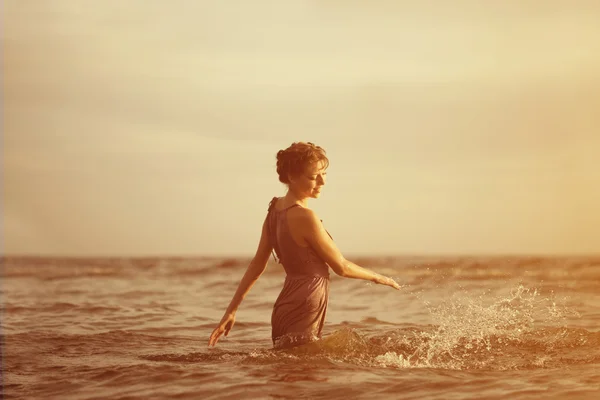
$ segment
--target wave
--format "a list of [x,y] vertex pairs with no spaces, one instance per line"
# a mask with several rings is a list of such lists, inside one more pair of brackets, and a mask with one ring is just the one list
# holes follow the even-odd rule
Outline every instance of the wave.
[[74,312],[86,314],[111,313],[119,312],[123,310],[123,308],[119,306],[103,306],[92,304],[75,304],[64,302],[59,302],[38,306],[23,306],[10,303],[6,303],[3,307],[3,311],[13,314],[22,313],[51,313],[53,314],[67,312]]
[[320,340],[292,348],[279,350],[254,350],[247,353],[210,352],[197,354],[192,358],[198,361],[223,360],[233,357],[247,362],[258,363],[282,362],[287,359],[307,359],[313,362],[342,362],[369,367],[400,368],[434,368],[458,370],[480,369],[493,370],[556,368],[577,364],[592,364],[600,362],[600,333],[566,326],[566,319],[579,317],[576,311],[564,305],[565,301],[552,296],[543,297],[537,289],[518,285],[508,295],[492,297],[488,295],[472,296],[459,293],[440,305],[435,306],[427,305],[436,325],[414,325],[397,327],[390,323],[383,332],[381,320],[370,318],[362,322],[380,328],[377,332],[369,334],[346,327],[337,330]]
[[247,364],[291,364],[300,362],[325,365],[348,364],[370,368],[382,368],[405,369],[420,368],[462,370],[524,370],[558,368],[574,365],[600,363],[600,332],[590,332],[584,329],[554,328],[540,328],[523,335],[517,340],[511,335],[496,335],[485,338],[462,337],[452,344],[439,337],[436,329],[400,329],[368,336],[350,328],[342,328],[318,341],[288,349],[254,349],[246,351],[230,351],[217,348],[204,351],[185,353],[163,353],[139,356],[145,361],[181,363],[232,362]]
[[[202,320],[199,325],[177,326],[177,333],[173,333],[174,326],[142,327],[138,330],[116,330],[87,334],[60,334],[51,330],[40,330],[6,335],[6,340],[14,346],[26,348],[32,343],[45,343],[59,352],[77,350],[79,355],[102,353],[113,349],[114,343],[121,343],[118,350],[150,362],[227,362],[258,364],[281,364],[305,361],[311,364],[335,364],[342,363],[371,368],[425,368],[463,370],[476,369],[499,370],[560,368],[570,365],[600,363],[600,333],[567,325],[568,321],[578,317],[578,313],[567,306],[567,299],[549,295],[543,295],[536,289],[517,284],[508,294],[493,296],[488,293],[474,295],[467,292],[459,292],[437,305],[425,303],[434,324],[396,324],[368,316],[357,327],[333,326],[335,330],[320,340],[290,349],[257,348],[256,338],[246,340],[239,346],[253,346],[232,351],[222,348],[204,348],[203,341],[192,333],[197,330],[208,331],[214,326],[214,321]],[[46,305],[48,311],[65,312],[84,310],[88,313],[113,312],[112,307],[99,307],[91,303],[79,304],[60,302]],[[236,327],[245,332],[269,327],[265,322],[239,321]],[[25,312],[29,308],[13,304],[7,304],[11,313]],[[149,349],[159,353],[139,354]],[[181,352],[173,352],[173,348],[180,348]],[[150,304],[156,308],[162,304]],[[168,347],[171,352],[163,352]]]
[[[406,257],[364,257],[353,259],[359,264],[389,275],[401,275],[401,281],[411,280],[415,284],[425,284],[450,280],[480,282],[486,280],[494,280],[519,279],[540,282],[566,282],[577,286],[586,285],[586,289],[593,290],[600,288],[600,257]],[[247,266],[251,259],[240,257],[202,257],[86,258],[3,257],[2,262],[3,278],[33,277],[44,280],[69,279],[91,277],[105,277],[132,278],[140,275],[178,277],[184,278],[199,276],[220,276],[225,271],[237,272]],[[265,275],[284,275],[283,268],[270,260]]]

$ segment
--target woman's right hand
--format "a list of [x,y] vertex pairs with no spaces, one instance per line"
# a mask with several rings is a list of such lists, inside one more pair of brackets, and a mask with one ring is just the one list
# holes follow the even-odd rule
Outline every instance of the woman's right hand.
[[233,326],[235,322],[235,314],[225,314],[219,324],[214,330],[211,335],[209,339],[208,346],[214,346],[218,341],[220,336],[224,333],[225,336],[228,336],[229,332]]
[[389,277],[386,277],[382,275],[379,275],[376,280],[376,283],[389,286],[398,290],[400,290],[400,285],[393,279]]

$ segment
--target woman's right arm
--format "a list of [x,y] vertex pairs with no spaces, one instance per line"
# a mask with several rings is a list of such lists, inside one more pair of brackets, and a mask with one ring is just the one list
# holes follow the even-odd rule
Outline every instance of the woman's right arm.
[[400,286],[391,278],[379,274],[357,265],[345,259],[325,229],[316,214],[311,209],[304,209],[299,219],[300,224],[303,237],[317,253],[332,269],[336,274],[343,277],[366,280],[392,287],[399,290]]

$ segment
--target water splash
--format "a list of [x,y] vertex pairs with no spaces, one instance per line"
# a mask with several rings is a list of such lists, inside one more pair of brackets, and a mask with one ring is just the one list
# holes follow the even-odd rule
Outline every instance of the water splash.
[[544,298],[536,288],[528,288],[520,284],[506,296],[492,297],[486,294],[474,297],[461,293],[452,296],[448,302],[435,306],[426,303],[433,319],[438,325],[428,331],[402,333],[397,331],[392,337],[388,337],[384,346],[388,351],[375,359],[378,364],[403,368],[409,367],[444,368],[451,369],[513,367],[521,364],[517,358],[530,354],[534,359],[528,364],[545,365],[549,359],[539,359],[540,352],[551,348],[565,338],[566,329],[548,329],[565,322],[565,317],[578,314],[564,305],[559,305],[553,296]]
[[425,302],[432,319],[437,324],[426,327],[397,329],[383,333],[379,332],[369,337],[347,327],[338,330],[320,340],[313,340],[306,344],[278,351],[282,354],[318,361],[347,362],[357,365],[402,368],[485,369],[499,370],[529,368],[545,368],[556,365],[557,360],[561,359],[561,349],[585,346],[598,341],[597,334],[566,327],[566,318],[579,315],[565,305],[567,299],[558,299],[552,294],[544,297],[538,289],[517,285],[506,295],[491,295],[489,291],[477,296],[464,291],[458,292],[447,301],[435,306]]

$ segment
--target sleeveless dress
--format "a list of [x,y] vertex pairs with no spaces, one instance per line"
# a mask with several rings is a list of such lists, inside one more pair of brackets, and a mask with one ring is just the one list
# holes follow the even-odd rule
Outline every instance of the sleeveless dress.
[[327,309],[329,294],[329,267],[316,253],[312,248],[299,246],[292,237],[288,225],[287,214],[288,210],[299,205],[295,204],[282,210],[275,210],[275,204],[278,198],[274,197],[270,203],[267,219],[267,227],[270,241],[280,264],[282,264],[286,274],[284,285],[274,305],[271,319],[272,329],[272,339],[275,348],[287,348],[307,343],[321,338],[321,333],[324,323]]

